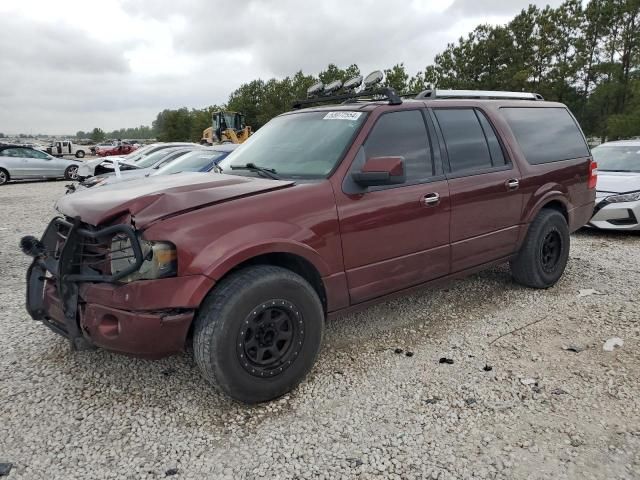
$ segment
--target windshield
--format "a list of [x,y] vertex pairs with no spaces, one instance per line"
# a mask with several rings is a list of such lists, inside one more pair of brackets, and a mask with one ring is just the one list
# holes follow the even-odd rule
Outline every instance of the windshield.
[[366,117],[366,113],[345,111],[333,112],[324,111],[320,112],[303,112],[275,117],[246,141],[242,147],[235,151],[218,164],[226,174],[247,175],[257,175],[253,171],[241,169],[232,170],[232,166],[240,167],[250,164],[263,168],[274,169],[279,177],[300,178],[319,178],[326,177],[342,157],[348,146]]
[[168,156],[176,150],[172,149],[162,149],[147,156],[143,159],[135,163],[140,168],[146,168],[150,167],[154,165]]
[[603,145],[593,148],[592,154],[598,165],[598,171],[604,171],[640,172],[640,145],[627,145],[609,146]]
[[135,150],[124,157],[124,159],[130,162],[132,161],[136,161],[140,158],[144,156],[148,152],[153,149],[157,147],[157,145],[152,144]]
[[211,151],[207,151],[203,152],[200,151],[190,152],[160,169],[155,173],[159,175],[176,173],[186,171],[192,172],[200,170],[216,161],[221,157],[225,156],[229,152]]

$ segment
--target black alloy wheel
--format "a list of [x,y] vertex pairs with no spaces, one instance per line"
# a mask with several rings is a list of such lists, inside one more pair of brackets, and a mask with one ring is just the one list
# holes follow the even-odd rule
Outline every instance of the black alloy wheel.
[[304,324],[298,308],[290,302],[282,299],[275,299],[263,303],[255,307],[239,328],[237,347],[238,358],[245,370],[252,375],[262,377],[269,377],[277,375],[287,369],[299,354],[304,341]]

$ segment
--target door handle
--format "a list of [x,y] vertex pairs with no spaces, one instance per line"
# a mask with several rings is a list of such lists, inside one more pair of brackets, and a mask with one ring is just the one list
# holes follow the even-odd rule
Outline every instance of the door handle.
[[510,179],[506,181],[505,184],[508,190],[514,190],[518,189],[519,185],[519,181],[516,179]]
[[423,204],[427,206],[435,206],[439,204],[440,200],[440,196],[438,193],[432,192],[434,193],[429,193],[425,195],[422,199]]

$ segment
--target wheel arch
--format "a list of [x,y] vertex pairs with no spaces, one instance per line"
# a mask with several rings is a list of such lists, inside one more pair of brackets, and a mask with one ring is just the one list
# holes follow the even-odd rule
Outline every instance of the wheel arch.
[[[307,281],[317,293],[320,299],[325,317],[326,317],[328,308],[328,303],[326,287],[322,279],[320,271],[311,261],[301,255],[287,251],[272,251],[258,254],[246,258],[227,269],[217,277],[215,283],[211,287],[202,297],[199,302],[201,305],[211,292],[215,291],[216,287],[222,280],[235,272],[247,267],[261,265],[268,265],[279,266],[295,273],[299,275]],[[195,321],[190,324],[187,338],[192,338],[195,326]]]
[[327,292],[323,281],[321,272],[314,263],[304,256],[298,253],[294,253],[290,251],[270,251],[256,254],[237,261],[231,266],[227,265],[224,270],[218,269],[214,278],[217,278],[216,283],[234,272],[247,267],[257,265],[272,265],[287,269],[299,275],[303,278],[313,287],[321,301],[325,315],[327,312]]
[[566,197],[561,191],[553,190],[541,195],[533,205],[528,207],[528,215],[525,217],[523,226],[520,230],[517,246],[517,250],[519,251],[523,244],[528,234],[531,223],[539,214],[544,209],[551,209],[557,211],[563,215],[568,225],[571,225],[571,218],[570,209]]
[[529,213],[526,219],[526,225],[530,224],[540,212],[542,209],[546,208],[553,209],[561,213],[564,217],[568,224],[570,224],[570,210],[568,202],[564,194],[558,191],[550,191],[538,199],[532,208],[529,209]]

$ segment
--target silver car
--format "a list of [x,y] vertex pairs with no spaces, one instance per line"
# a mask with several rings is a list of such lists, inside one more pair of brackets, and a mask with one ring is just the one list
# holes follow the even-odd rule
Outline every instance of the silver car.
[[7,145],[0,145],[0,185],[6,184],[9,180],[28,179],[63,178],[70,180],[76,180],[78,177],[78,168],[82,162],[78,160],[70,160],[54,157],[42,151],[23,146]]
[[640,140],[624,140],[604,143],[592,150],[592,154],[598,165],[598,175],[596,189],[596,204],[593,216],[588,225],[596,228],[616,230],[640,230]]

